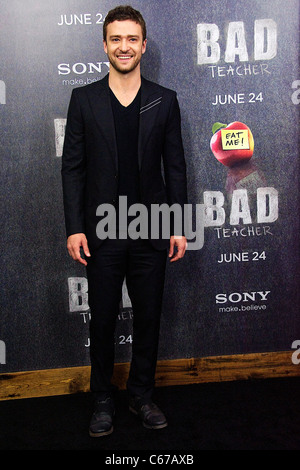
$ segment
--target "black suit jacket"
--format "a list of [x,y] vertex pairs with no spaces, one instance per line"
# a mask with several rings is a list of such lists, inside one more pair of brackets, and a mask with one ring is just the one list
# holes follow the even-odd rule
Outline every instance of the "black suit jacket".
[[[108,75],[101,80],[73,90],[68,111],[62,162],[62,176],[65,219],[67,236],[76,233],[86,233],[90,250],[95,249],[101,242],[96,234],[96,226],[99,220],[95,213],[98,205],[105,203],[115,204],[118,198],[118,161],[114,122],[110,100]],[[152,203],[184,204],[187,202],[186,169],[181,133],[180,112],[175,92],[142,78],[138,152],[141,202],[149,208]],[[167,247],[168,240],[152,240],[153,245],[159,249]]]

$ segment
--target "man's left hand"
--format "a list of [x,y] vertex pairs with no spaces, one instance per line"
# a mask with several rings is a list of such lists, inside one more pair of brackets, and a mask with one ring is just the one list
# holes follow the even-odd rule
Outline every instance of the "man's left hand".
[[[179,259],[183,258],[184,255],[186,250],[187,244],[187,242],[186,237],[182,236],[171,236],[170,239],[169,257],[171,262],[177,261]],[[177,249],[176,253],[175,251],[175,246]]]

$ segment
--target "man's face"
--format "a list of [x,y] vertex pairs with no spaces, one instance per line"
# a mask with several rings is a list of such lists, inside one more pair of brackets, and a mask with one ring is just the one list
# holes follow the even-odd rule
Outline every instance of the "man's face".
[[107,25],[107,34],[106,41],[104,41],[104,50],[108,56],[111,65],[114,69],[123,74],[126,74],[134,70],[139,64],[142,56],[146,49],[146,40],[143,41],[142,30],[140,25],[130,20],[125,20],[123,21],[115,21]]

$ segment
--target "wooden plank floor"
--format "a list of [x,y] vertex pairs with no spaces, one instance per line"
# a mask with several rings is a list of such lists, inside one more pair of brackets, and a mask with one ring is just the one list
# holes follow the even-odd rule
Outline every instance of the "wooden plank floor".
[[[163,386],[180,385],[198,383],[282,377],[300,375],[300,365],[292,364],[292,351],[282,351],[278,352],[272,352],[249,354],[168,360],[157,361],[156,386]],[[18,399],[69,394],[89,391],[90,366],[75,367],[56,369],[37,370],[4,374],[0,374],[0,400]],[[129,370],[129,363],[115,364],[114,377],[114,383],[121,389],[125,388]]]

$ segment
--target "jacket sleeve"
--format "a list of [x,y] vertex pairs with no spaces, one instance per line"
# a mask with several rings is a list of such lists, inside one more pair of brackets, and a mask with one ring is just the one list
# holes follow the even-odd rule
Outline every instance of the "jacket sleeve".
[[184,215],[184,204],[188,203],[187,190],[186,165],[182,140],[181,125],[181,115],[176,93],[174,93],[171,102],[166,127],[163,155],[164,172],[165,178],[168,201],[168,205],[177,204],[181,206],[182,221],[180,233],[176,232],[176,224],[174,225],[175,235],[183,235]]
[[66,229],[67,236],[76,233],[85,233],[84,212],[84,201],[86,178],[86,159],[85,150],[84,125],[81,113],[80,106],[77,94],[78,90],[74,89],[71,96],[67,117],[61,169],[62,179],[64,208]]

